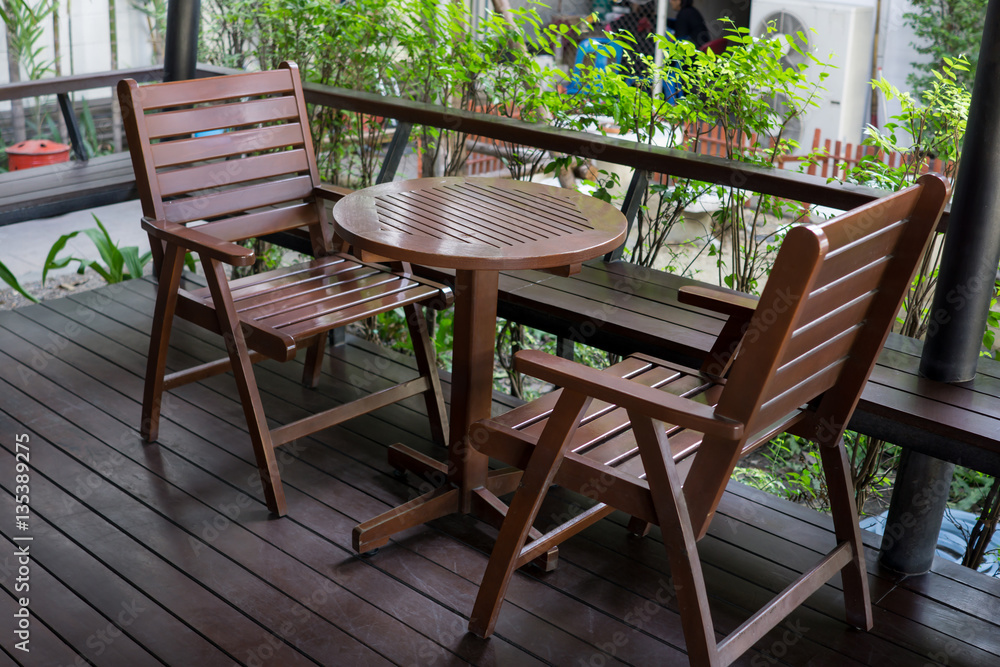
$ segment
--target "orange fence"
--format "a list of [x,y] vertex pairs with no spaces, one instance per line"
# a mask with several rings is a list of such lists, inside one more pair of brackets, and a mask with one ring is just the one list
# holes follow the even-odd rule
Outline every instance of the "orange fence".
[[[812,148],[813,154],[817,153],[817,149],[822,148],[822,153],[808,169],[807,173],[829,178],[841,179],[846,175],[846,171],[855,166],[866,156],[874,156],[890,167],[895,167],[903,163],[903,154],[895,152],[891,153],[886,153],[879,151],[873,146],[856,145],[842,141],[822,140],[820,131],[817,127],[814,133]],[[921,173],[932,171],[944,174],[950,165],[941,160],[935,159],[930,161],[922,168]]]

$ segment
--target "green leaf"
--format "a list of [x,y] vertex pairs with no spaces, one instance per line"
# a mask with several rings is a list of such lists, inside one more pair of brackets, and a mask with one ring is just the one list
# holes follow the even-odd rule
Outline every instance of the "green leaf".
[[[120,249],[120,253],[128,272],[122,275],[123,280],[127,279],[138,278],[142,276],[144,263],[139,255],[138,247],[134,246],[128,246]],[[148,261],[149,254],[147,252],[146,256]]]
[[13,273],[0,261],[0,278],[8,285],[23,296],[33,302],[38,304],[38,299],[25,290],[19,283]]
[[78,235],[78,231],[60,236],[50,249],[43,266],[42,279],[42,285],[44,286],[46,280],[47,274],[50,269],[56,268],[56,269],[65,267],[71,259],[67,259],[63,261],[56,261],[55,257],[61,252],[69,240]]
[[89,267],[101,276],[107,283],[111,284],[116,282],[120,282],[120,280],[114,280],[111,274],[102,266],[97,261],[93,261],[86,265],[82,260],[80,266],[80,273],[83,273],[84,269]]

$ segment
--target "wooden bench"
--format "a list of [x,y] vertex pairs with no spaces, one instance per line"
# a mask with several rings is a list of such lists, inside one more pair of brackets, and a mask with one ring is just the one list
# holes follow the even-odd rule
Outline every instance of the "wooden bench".
[[[616,354],[647,353],[689,365],[705,358],[725,322],[719,314],[679,303],[678,292],[682,286],[707,284],[622,261],[595,260],[584,264],[581,272],[568,278],[535,271],[514,271],[501,273],[498,316],[560,336],[570,343],[584,343]],[[982,358],[975,381],[962,386],[929,381],[918,376],[921,342],[893,334],[886,344],[849,425],[850,429],[993,475],[1000,474],[1000,362]],[[421,267],[422,275],[445,282],[451,281],[446,271]]]
[[88,154],[71,95],[76,92],[115,86],[120,79],[131,77],[142,82],[161,80],[163,75],[162,64],[115,71],[91,73],[14,83],[0,86],[0,102],[24,99],[43,99],[55,95],[69,136],[62,140],[71,144],[74,161],[0,174],[0,226],[92,208],[138,198],[129,154],[125,152],[88,159]]
[[67,213],[136,199],[138,194],[129,154],[125,152],[93,158],[85,161],[73,161],[0,174],[0,226],[36,219],[51,217]]

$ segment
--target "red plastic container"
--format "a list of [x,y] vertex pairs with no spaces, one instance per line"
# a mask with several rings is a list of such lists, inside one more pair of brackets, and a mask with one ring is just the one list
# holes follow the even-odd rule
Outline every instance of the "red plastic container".
[[64,144],[48,140],[26,140],[18,143],[8,148],[7,152],[9,160],[9,170],[13,171],[69,161],[70,147]]

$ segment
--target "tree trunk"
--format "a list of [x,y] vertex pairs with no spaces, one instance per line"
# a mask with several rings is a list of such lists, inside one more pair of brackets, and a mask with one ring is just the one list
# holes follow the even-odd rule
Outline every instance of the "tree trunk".
[[[118,41],[116,7],[116,0],[109,0],[109,16],[110,48],[111,70],[118,70],[118,58],[117,53]],[[111,92],[112,106],[112,126],[113,148],[114,152],[120,152],[122,149],[122,130],[121,111],[118,102],[116,91],[113,87]]]
[[[23,102],[20,98],[11,101],[12,113],[13,143],[26,140],[26,123]],[[8,26],[7,33],[9,82],[13,83],[21,81],[20,70],[20,55],[15,46],[15,39]],[[5,2],[5,8],[9,15],[13,10],[10,2]]]
[[[61,47],[60,16],[58,1],[53,7],[52,17],[54,56],[54,73],[56,77],[62,76]],[[65,119],[61,113],[57,117],[57,125],[60,136],[60,141],[68,143],[68,131]]]

